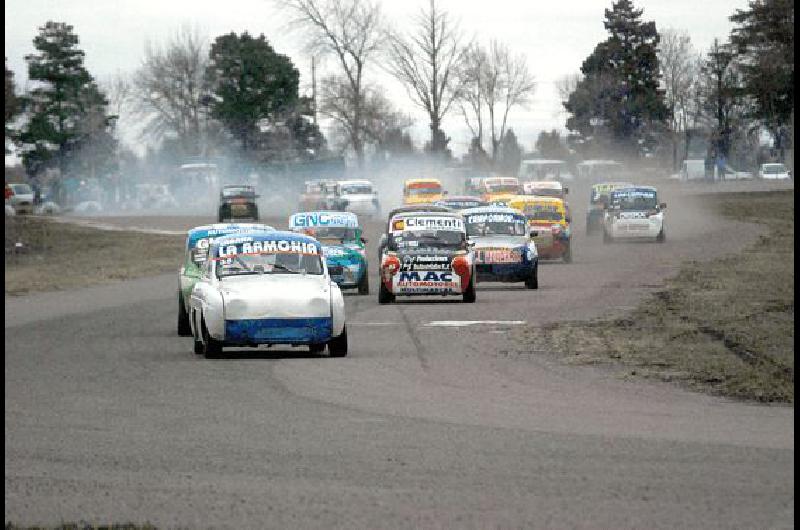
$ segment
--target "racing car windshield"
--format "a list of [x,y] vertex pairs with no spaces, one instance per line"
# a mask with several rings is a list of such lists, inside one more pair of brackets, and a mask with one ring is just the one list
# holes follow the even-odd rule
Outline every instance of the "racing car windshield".
[[466,248],[466,243],[465,234],[459,231],[441,230],[408,230],[392,235],[389,244],[389,249],[395,251],[425,249],[443,249],[462,250]]
[[657,207],[657,199],[656,192],[651,190],[626,190],[624,191],[614,191],[611,195],[611,204],[613,208],[623,210],[649,210]]
[[372,194],[374,189],[368,184],[353,184],[351,185],[342,186],[341,190],[342,194],[348,195],[365,194]]
[[442,190],[441,186],[437,184],[425,184],[424,187],[419,186],[415,186],[407,188],[406,193],[407,195],[414,196],[436,194],[440,194]]
[[466,228],[468,236],[486,236],[493,235],[526,236],[526,224],[524,219],[510,214],[476,214],[466,217]]
[[247,196],[251,197],[255,195],[254,189],[250,187],[241,186],[243,187],[229,187],[223,188],[222,193],[224,198]]
[[528,205],[525,209],[526,218],[531,221],[554,221],[559,222],[563,220],[563,214],[556,206],[546,205]]
[[532,188],[529,188],[529,194],[538,196],[551,197],[561,198],[563,194],[562,189],[552,188],[547,188],[536,187]]
[[304,229],[306,233],[317,239],[322,240],[353,241],[357,240],[357,229],[348,227],[316,227]]
[[[265,242],[257,243],[220,247],[221,256],[215,258],[215,273],[219,279],[232,276],[263,274],[308,274],[319,275],[323,273],[323,268],[320,255],[315,244],[294,242],[296,247],[300,245],[299,251],[288,250],[283,252],[278,245],[269,245],[273,243],[289,243],[288,242]],[[285,248],[290,249],[294,247],[286,245]]]

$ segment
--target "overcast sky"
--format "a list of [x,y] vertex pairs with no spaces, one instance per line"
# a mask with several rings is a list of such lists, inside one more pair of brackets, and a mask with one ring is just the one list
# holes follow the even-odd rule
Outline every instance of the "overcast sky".
[[[218,35],[231,32],[264,33],[277,52],[290,56],[301,73],[301,87],[310,86],[310,58],[303,50],[303,34],[287,30],[287,17],[272,0],[231,0],[225,1],[181,0],[5,0],[5,54],[20,89],[24,88],[27,72],[24,56],[34,51],[32,41],[40,26],[49,20],[71,23],[80,40],[80,47],[86,52],[85,66],[101,82],[117,72],[130,73],[140,64],[146,42],[162,43],[183,24],[194,25],[211,40]],[[510,124],[526,150],[531,150],[539,130],[564,129],[565,116],[555,90],[555,81],[565,75],[577,72],[582,62],[607,35],[603,26],[604,10],[612,5],[612,0],[438,0],[440,6],[458,19],[465,33],[483,42],[496,38],[506,43],[512,51],[525,54],[537,81],[537,89],[529,109],[515,109],[509,116]],[[728,18],[736,9],[747,8],[748,0],[634,0],[635,7],[644,9],[643,20],[654,20],[659,31],[669,27],[687,30],[696,49],[706,50],[716,36],[725,41],[732,27]],[[420,146],[430,132],[425,117],[410,101],[404,89],[377,67],[368,72],[371,81],[381,84],[398,107],[412,114],[418,122],[412,131]],[[383,8],[388,20],[400,28],[408,28],[410,19],[428,0],[384,0]],[[466,151],[470,137],[462,118],[454,111],[443,125],[456,155]],[[333,60],[327,60],[327,67],[335,67]]]

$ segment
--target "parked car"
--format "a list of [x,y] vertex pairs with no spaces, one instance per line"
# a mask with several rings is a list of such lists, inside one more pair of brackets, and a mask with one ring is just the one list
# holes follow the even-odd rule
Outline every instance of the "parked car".
[[774,180],[791,179],[791,175],[788,169],[781,163],[765,163],[760,166],[759,173],[759,179]]
[[6,185],[6,192],[7,202],[14,210],[16,214],[34,214],[34,192],[31,186],[25,183],[12,183]]
[[664,218],[664,211],[667,207],[666,203],[658,203],[657,188],[650,186],[638,186],[613,190],[610,195],[609,204],[604,216],[604,244],[623,239],[649,239],[659,242],[664,242],[666,238]]
[[192,291],[190,305],[190,322],[195,352],[211,358],[221,355],[225,347],[255,347],[262,345],[308,346],[311,353],[321,353],[327,347],[331,357],[344,357],[348,351],[344,301],[340,289],[330,277],[324,260],[321,244],[310,236],[284,231],[264,231],[224,236],[213,241],[199,278]]
[[220,203],[218,209],[218,222],[232,222],[238,220],[244,220],[259,221],[259,213],[256,201],[259,197],[256,193],[254,187],[249,185],[225,185],[220,192]]

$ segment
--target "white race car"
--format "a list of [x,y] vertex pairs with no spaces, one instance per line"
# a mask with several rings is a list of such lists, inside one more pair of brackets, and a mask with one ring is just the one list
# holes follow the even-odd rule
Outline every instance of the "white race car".
[[666,203],[659,203],[656,188],[649,186],[635,186],[611,191],[608,207],[604,214],[604,243],[609,243],[615,240],[624,239],[650,239],[659,242],[665,242],[664,211],[667,207]]
[[342,207],[345,211],[352,212],[362,216],[377,217],[380,215],[380,206],[377,194],[371,182],[366,180],[348,180],[337,182],[336,186],[335,193]]
[[262,231],[224,236],[213,241],[199,279],[193,289],[190,302],[190,318],[195,352],[211,358],[221,355],[223,347],[255,347],[261,345],[287,344],[293,346],[309,346],[311,353],[321,353],[327,345],[331,357],[344,357],[348,350],[344,302],[340,289],[330,278],[323,256],[321,244],[314,238],[296,233],[280,231]]

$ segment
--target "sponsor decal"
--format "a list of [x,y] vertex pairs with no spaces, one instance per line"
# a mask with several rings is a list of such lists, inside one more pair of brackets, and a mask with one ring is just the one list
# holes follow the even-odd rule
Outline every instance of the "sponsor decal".
[[358,228],[357,217],[351,213],[309,212],[307,213],[300,213],[292,215],[290,219],[290,227],[295,228],[330,227]]
[[451,270],[451,258],[444,256],[411,256],[407,255],[402,258],[400,271],[428,270]]
[[474,224],[491,222],[500,223],[513,223],[515,220],[523,218],[510,214],[487,213],[489,214],[477,214],[469,215],[466,220],[468,224]]
[[218,247],[218,256],[215,260],[222,259],[236,255],[245,254],[260,254],[283,253],[306,254],[316,255],[319,254],[317,244],[293,240],[269,240],[267,241],[249,241],[235,242],[231,241]]
[[477,263],[490,264],[515,263],[522,261],[522,252],[516,249],[500,248],[484,248],[475,250]]
[[460,231],[464,231],[464,225],[462,219],[458,218],[441,216],[434,217],[410,217],[394,220],[392,224],[393,231],[424,230],[437,230]]
[[348,253],[340,247],[331,247],[323,246],[323,255],[326,257],[341,257],[346,255]]
[[394,279],[396,290],[400,292],[411,293],[442,292],[455,291],[460,290],[460,279],[451,271],[442,271],[429,270],[425,271],[401,271]]

